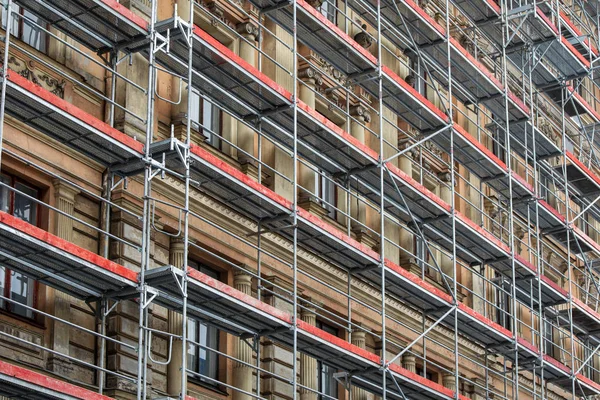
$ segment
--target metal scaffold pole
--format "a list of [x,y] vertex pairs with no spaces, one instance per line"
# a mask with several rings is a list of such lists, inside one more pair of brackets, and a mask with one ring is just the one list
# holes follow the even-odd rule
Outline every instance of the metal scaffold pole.
[[293,124],[292,130],[293,146],[292,160],[293,164],[292,173],[292,223],[293,235],[292,240],[293,252],[292,256],[293,304],[293,313],[292,317],[293,327],[293,345],[292,358],[293,362],[292,373],[292,390],[293,396],[298,396],[298,360],[298,334],[299,316],[298,309],[299,305],[298,298],[299,294],[298,281],[298,193],[299,186],[298,183],[299,176],[298,142],[298,99],[299,92],[298,87],[299,83],[298,76],[298,59],[299,55],[298,50],[298,4],[297,0],[292,0],[292,55],[293,59],[292,68],[292,78],[293,86],[292,90]]
[[[11,35],[12,23],[6,23],[4,42],[4,49],[2,65],[2,79],[0,97],[0,171],[2,168],[2,157],[4,142],[5,117],[6,107],[6,95],[8,71],[8,65],[10,57],[9,53],[10,51],[10,37]],[[12,21],[12,0],[3,0],[2,7],[6,10],[6,14],[7,21]]]
[[156,73],[154,61],[157,36],[155,30],[155,25],[157,17],[157,0],[152,0],[150,20],[148,28],[149,45],[148,56],[148,75],[146,111],[145,152],[144,159],[145,165],[144,169],[143,198],[141,260],[138,291],[139,289],[139,327],[138,332],[137,399],[145,399],[147,391],[147,365],[148,355],[146,350],[147,344],[148,308],[148,298],[145,277],[150,265],[151,233],[152,210],[151,203],[152,190],[151,186],[152,172],[152,160],[151,145],[153,141],[154,127],[154,96],[156,84]]
[[509,4],[507,0],[501,0],[502,20],[502,61],[501,65],[502,71],[502,82],[504,86],[503,94],[505,111],[504,118],[506,122],[504,126],[504,132],[506,147],[506,159],[508,186],[508,199],[506,199],[508,207],[508,241],[510,250],[511,264],[511,295],[510,316],[514,356],[514,361],[512,367],[513,380],[512,385],[512,395],[515,400],[519,399],[519,351],[518,342],[519,322],[517,310],[519,306],[517,301],[516,290],[515,247],[513,202],[513,175],[511,143],[510,117],[509,110],[509,88],[507,54],[507,48],[511,36],[509,26],[510,21],[508,17]]
[[379,254],[380,258],[379,263],[381,278],[381,337],[382,399],[387,400],[387,383],[389,368],[386,364],[387,352],[387,334],[386,330],[387,318],[386,294],[385,251],[385,195],[384,176],[385,172],[384,135],[383,100],[383,58],[381,1],[377,1],[377,63],[377,103],[379,134],[379,166],[379,181],[380,197],[378,206],[380,230],[379,235]]

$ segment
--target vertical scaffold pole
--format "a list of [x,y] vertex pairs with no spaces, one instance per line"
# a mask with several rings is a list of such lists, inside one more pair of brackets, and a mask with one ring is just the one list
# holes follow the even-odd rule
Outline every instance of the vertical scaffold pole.
[[192,106],[193,70],[193,48],[194,44],[193,35],[194,16],[195,12],[194,0],[189,0],[189,7],[188,24],[186,32],[186,36],[188,43],[188,64],[187,87],[188,93],[187,100],[185,148],[183,152],[184,156],[185,177],[184,178],[184,203],[183,216],[184,220],[183,225],[183,269],[181,290],[182,292],[182,324],[181,329],[182,335],[181,339],[182,343],[181,350],[181,381],[180,400],[185,400],[187,393],[187,307],[188,297],[187,293],[188,277],[189,238],[190,190],[190,158],[192,114],[193,113]]
[[293,64],[292,68],[293,86],[292,94],[293,108],[293,156],[292,197],[292,206],[293,252],[292,256],[293,278],[293,345],[292,392],[295,398],[298,392],[298,364],[296,361],[298,357],[298,253],[298,169],[298,98],[298,40],[297,23],[298,5],[296,0],[293,0],[293,19],[292,23],[293,37],[292,50]]
[[144,172],[143,225],[142,231],[141,258],[139,290],[140,295],[139,302],[138,354],[137,399],[146,399],[146,379],[147,365],[146,338],[147,310],[146,306],[147,296],[145,280],[145,275],[150,263],[151,231],[151,216],[152,208],[150,203],[151,189],[151,156],[150,147],[152,143],[153,129],[153,117],[155,82],[156,77],[154,68],[155,48],[155,42],[156,38],[155,29],[157,6],[157,0],[152,0],[150,22],[148,26],[149,31],[148,34],[149,39],[147,101],[145,151],[144,159],[145,165]]
[[10,45],[10,39],[12,23],[10,23],[12,16],[12,0],[3,0],[3,6],[6,10],[7,23],[6,24],[4,42],[4,55],[2,63],[2,80],[0,98],[0,171],[1,169],[2,155],[4,131],[5,119],[6,97],[6,89],[7,85],[8,69]]
[[387,339],[386,328],[386,289],[385,266],[385,209],[384,176],[385,172],[384,139],[383,98],[383,80],[382,27],[381,0],[377,0],[377,40],[378,44],[377,65],[378,93],[378,102],[379,140],[379,145],[380,201],[379,207],[380,231],[380,260],[381,286],[381,348],[382,376],[382,399],[386,400],[387,396],[387,372],[386,359],[387,347],[386,343]]
[[506,147],[505,151],[506,157],[505,163],[507,167],[508,191],[508,199],[506,199],[508,204],[508,242],[510,251],[511,269],[511,304],[510,317],[513,340],[514,361],[512,371],[513,376],[512,389],[512,395],[513,399],[518,400],[519,396],[519,366],[517,337],[518,333],[518,327],[516,289],[515,250],[513,202],[513,198],[512,157],[511,152],[509,102],[509,90],[507,56],[506,50],[510,39],[510,35],[508,13],[508,2],[505,0],[501,0],[502,29],[502,62],[501,62],[504,104],[505,132],[505,139]]

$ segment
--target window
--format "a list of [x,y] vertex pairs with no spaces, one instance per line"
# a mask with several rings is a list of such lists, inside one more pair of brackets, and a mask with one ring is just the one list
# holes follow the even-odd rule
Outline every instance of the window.
[[419,57],[411,56],[408,59],[408,66],[410,70],[409,74],[406,76],[405,81],[411,86],[419,93],[427,97],[427,89],[426,80],[427,76],[425,71],[422,67],[422,64]]
[[503,130],[498,126],[494,126],[492,129],[492,151],[494,155],[498,157],[501,161],[505,161],[505,147],[504,142],[505,144],[504,134]]
[[544,319],[544,339],[545,353],[551,357],[554,357],[554,350],[555,346],[554,341],[554,332],[553,327],[551,321]]
[[[218,377],[218,354],[208,349],[218,350],[219,342],[219,332],[217,328],[213,326],[205,324],[193,319],[188,319],[187,332],[188,339],[201,345],[199,347],[191,342],[188,346],[188,369],[203,376],[201,377],[195,375],[190,378],[195,379],[212,386],[216,386]],[[205,266],[190,261],[189,264],[196,269],[212,278],[219,279],[219,273]]]
[[323,0],[323,1],[322,5],[318,8],[322,15],[323,15],[330,21],[334,24],[337,24],[337,13],[335,5],[335,0]]
[[197,92],[192,91],[191,106],[191,115],[192,127],[196,129],[203,134],[206,143],[218,149],[221,149],[221,137],[220,139],[222,121],[221,120],[221,110],[214,104],[201,98]]
[[327,216],[335,219],[335,207],[337,198],[336,193],[336,185],[332,180],[331,176],[326,175],[324,171],[319,171],[317,175],[316,174],[317,184],[318,197],[321,201],[322,205],[327,211]]
[[[12,13],[17,15],[12,16],[11,34],[29,45],[42,52],[46,52],[47,44],[47,34],[39,28],[41,26],[45,27],[44,21],[33,14],[19,6],[13,3],[12,8]],[[3,8],[2,11],[2,28],[6,29],[7,24],[6,23],[8,14],[7,10]]]
[[[20,192],[13,191],[4,186],[0,186],[0,210],[13,215],[33,225],[37,225],[38,209],[38,204],[24,195],[39,198],[39,191],[35,188],[13,177],[2,174],[0,177],[0,182],[14,188]],[[27,306],[34,307],[36,296],[36,283],[33,279],[0,265],[0,291],[4,297],[9,298]],[[3,301],[0,301],[0,308],[25,318],[34,318],[34,312],[16,304]]]
[[566,136],[565,137],[565,150],[569,152],[574,153],[574,144],[570,138]]
[[511,307],[510,288],[503,276],[495,271],[495,280],[498,285],[495,290],[496,321],[500,325],[509,330],[511,329]]
[[[338,383],[334,377],[334,375],[337,371],[332,367],[321,361],[317,361],[317,372],[319,399],[326,400],[330,398],[338,398]],[[326,332],[335,336],[338,336],[338,331],[336,328],[321,322],[322,321],[317,321],[317,327]]]
[[429,369],[425,372],[422,366],[417,365],[415,370],[417,375],[421,376],[431,381],[437,380],[436,379],[436,377],[433,372]]
[[421,236],[415,235],[414,238],[414,247],[413,251],[417,259],[417,263],[423,270],[425,275],[437,281],[438,279],[438,272],[436,268],[431,263],[430,253],[425,242]]

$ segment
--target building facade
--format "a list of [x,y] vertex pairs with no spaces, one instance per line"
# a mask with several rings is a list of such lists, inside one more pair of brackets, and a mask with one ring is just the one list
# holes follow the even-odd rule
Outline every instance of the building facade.
[[139,398],[356,400],[399,399],[600,399],[600,234],[600,160],[600,77],[597,70],[600,42],[600,4],[592,0],[511,1],[507,0],[120,0],[2,0],[2,96],[0,100],[0,398],[133,399]]

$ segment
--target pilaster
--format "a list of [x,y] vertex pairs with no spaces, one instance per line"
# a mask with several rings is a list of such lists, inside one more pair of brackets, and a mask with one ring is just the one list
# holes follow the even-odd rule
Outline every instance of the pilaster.
[[[303,387],[300,390],[300,400],[317,400],[318,396],[316,391],[318,388],[317,365],[317,360],[301,352],[300,357],[300,382]],[[316,326],[316,318],[315,307],[309,306],[301,310],[301,319],[305,322],[313,326]]]
[[[363,329],[359,329],[352,331],[351,343],[361,349],[366,349],[366,333]],[[352,400],[367,400],[367,392],[363,389],[352,385],[351,392],[352,390],[351,396]]]
[[[55,179],[53,182],[55,203],[55,207],[65,214],[56,213],[55,226],[55,234],[59,237],[70,242],[73,242],[73,219],[71,218],[74,214],[75,204],[75,199],[79,191],[72,186],[65,184],[62,180]],[[52,345],[52,349],[65,355],[69,355],[70,351],[70,326],[51,319]],[[54,315],[58,318],[69,321],[71,317],[71,297],[63,292],[48,288],[48,292],[54,292],[54,301],[53,303]],[[73,366],[71,361],[58,355],[50,354],[47,361],[49,370],[63,376],[69,376],[73,371]]]
[[[255,132],[248,126],[239,120],[237,128],[237,139],[240,150],[238,154],[238,159],[242,164],[246,164],[245,168],[246,174],[256,180],[257,174],[253,171],[257,169],[256,162],[253,158],[255,155]],[[256,52],[255,47],[258,34],[258,27],[249,21],[237,24],[236,30],[242,37],[239,42],[239,56],[251,66],[256,66]]]
[[[179,396],[181,391],[182,379],[181,369],[182,363],[182,339],[174,338],[171,351],[172,351],[170,362],[167,367],[167,390],[170,396]],[[172,237],[170,241],[169,256],[171,265],[178,268],[183,268],[185,263],[184,254],[185,256],[185,247],[183,238],[179,237]],[[183,318],[182,314],[173,310],[168,310],[167,316],[169,333],[181,336],[183,331]]]
[[416,373],[416,357],[412,354],[408,353],[404,353],[402,357],[402,367],[407,370],[411,372]]
[[[234,347],[233,352],[234,356],[238,361],[234,362],[233,371],[233,385],[242,391],[233,391],[232,396],[234,400],[252,400],[251,396],[242,392],[252,393],[253,387],[253,383],[252,379],[253,373],[253,369],[247,364],[252,364],[253,360],[253,349],[243,340],[236,337],[233,343]],[[235,269],[234,274],[233,285],[236,290],[248,295],[252,295],[252,275],[241,269]]]

